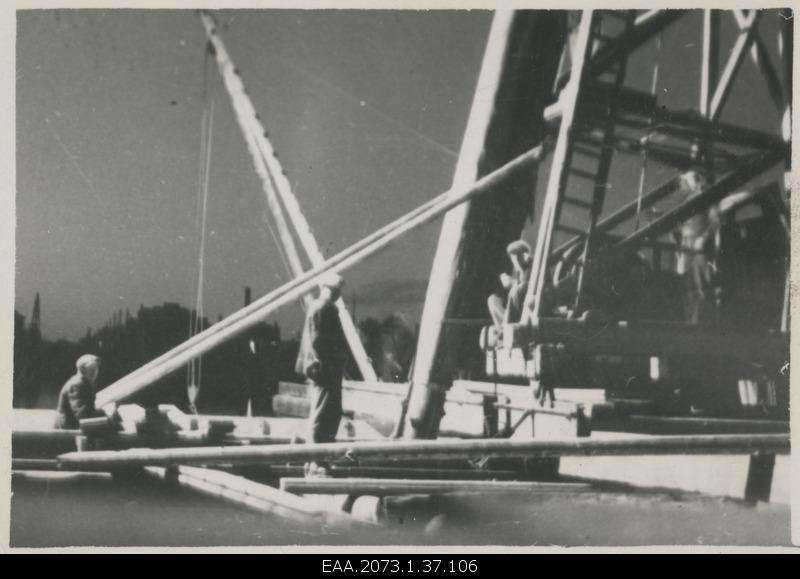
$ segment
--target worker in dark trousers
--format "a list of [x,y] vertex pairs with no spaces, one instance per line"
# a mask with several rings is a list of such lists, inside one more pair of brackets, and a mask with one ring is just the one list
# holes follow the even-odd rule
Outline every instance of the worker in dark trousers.
[[[342,415],[342,379],[348,356],[348,347],[341,324],[336,302],[339,298],[344,282],[338,274],[329,274],[320,281],[320,295],[308,308],[303,338],[298,359],[297,370],[307,377],[311,390],[310,429],[309,442],[322,443],[334,442]],[[306,465],[306,476],[325,476],[330,473],[327,465],[311,462]]]
[[76,374],[69,378],[60,391],[57,407],[57,415],[55,427],[62,429],[79,429],[81,419],[98,417],[106,415],[95,407],[96,382],[100,366],[100,360],[97,356],[86,354],[77,359],[76,366]]

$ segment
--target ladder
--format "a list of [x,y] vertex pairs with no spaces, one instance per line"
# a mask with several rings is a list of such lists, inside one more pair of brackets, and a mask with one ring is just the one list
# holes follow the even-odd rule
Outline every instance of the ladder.
[[[592,253],[597,237],[595,230],[604,205],[607,183],[614,151],[616,103],[624,82],[627,65],[627,57],[619,58],[595,78],[590,74],[588,63],[593,55],[629,31],[635,22],[635,11],[584,11],[574,43],[570,79],[558,98],[561,108],[561,125],[541,218],[532,274],[526,305],[526,314],[538,319],[545,287],[549,283],[548,267],[553,238],[559,232],[581,236],[582,242],[578,264],[577,284],[573,305],[576,312],[584,308],[585,265]],[[588,115],[581,105],[583,91],[605,93],[607,105],[599,118]],[[603,30],[603,24],[615,20],[621,21],[620,33],[610,35]]]

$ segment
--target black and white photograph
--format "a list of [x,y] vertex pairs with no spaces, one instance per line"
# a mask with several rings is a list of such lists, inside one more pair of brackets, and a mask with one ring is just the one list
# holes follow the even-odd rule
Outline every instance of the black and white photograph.
[[[529,3],[403,5],[399,3],[227,7],[196,4],[70,6],[19,1],[8,13],[7,224],[4,232],[7,356],[4,372],[8,431],[7,546],[12,551],[74,548],[103,550],[238,547],[257,550],[361,546],[412,550],[416,546],[537,552],[538,548],[712,548],[793,550],[792,503],[800,500],[796,466],[792,483],[790,349],[791,317],[793,6],[619,7],[609,1],[559,6]],[[467,555],[423,562],[392,560],[385,572],[489,572]]]

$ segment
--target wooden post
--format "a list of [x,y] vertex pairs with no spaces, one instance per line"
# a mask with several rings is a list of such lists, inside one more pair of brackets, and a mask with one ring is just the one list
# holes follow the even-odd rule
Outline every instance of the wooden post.
[[[249,98],[223,43],[215,30],[215,23],[208,13],[201,11],[200,16],[209,42],[213,45],[217,63],[229,94],[241,128],[260,177],[270,182],[263,186],[294,276],[302,275],[303,269],[280,206],[275,195],[276,191],[283,205],[312,266],[319,266],[325,261],[314,236],[286,177],[283,169]],[[343,301],[339,299],[336,303],[345,336],[364,380],[378,380],[369,361],[356,329]]]
[[363,261],[368,257],[380,251],[409,232],[437,218],[454,207],[471,199],[495,190],[501,185],[524,174],[537,164],[542,155],[542,147],[537,147],[517,157],[512,161],[473,184],[460,189],[455,189],[412,211],[330,258],[321,266],[315,267],[245,307],[164,354],[141,369],[121,379],[98,393],[96,400],[97,407],[101,407],[127,398],[180,368],[189,360],[210,350],[234,336],[262,322],[266,316],[314,289],[319,276],[329,271],[339,272]]
[[755,452],[750,457],[748,472],[744,496],[745,500],[754,504],[759,501],[768,502],[770,497],[775,461],[775,455],[768,452]]
[[[411,382],[403,436],[407,438],[429,438],[435,436],[441,416],[444,394],[444,389],[433,382],[442,327],[457,275],[458,257],[463,248],[466,225],[469,207],[465,204],[447,214],[443,222],[431,271],[420,323],[420,330]],[[514,16],[512,11],[497,11],[494,16],[465,132],[453,181],[453,188],[462,186],[477,179],[479,162],[485,140],[494,103],[494,96],[500,84],[503,60],[509,40],[509,35]]]

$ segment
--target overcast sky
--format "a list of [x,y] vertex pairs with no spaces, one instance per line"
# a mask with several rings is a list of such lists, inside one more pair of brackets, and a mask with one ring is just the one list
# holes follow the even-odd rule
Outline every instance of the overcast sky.
[[[205,37],[198,16],[191,11],[61,11],[19,12],[17,66],[17,305],[29,317],[35,291],[41,292],[46,335],[74,337],[102,324],[113,310],[172,301],[190,304],[198,266],[196,214]],[[449,186],[491,18],[489,12],[401,12],[231,11],[218,13],[221,35],[261,116],[324,254],[331,255]],[[214,319],[241,306],[244,285],[251,285],[256,298],[288,279],[263,218],[266,203],[217,69],[212,63],[215,105],[207,237],[205,311]],[[407,282],[427,278],[437,231],[431,226],[348,274],[348,294],[374,281],[381,293],[391,290],[393,280]],[[288,325],[296,324],[301,312],[293,307],[282,316]],[[365,286],[364,307],[376,305],[374,290]]]
[[[43,329],[47,337],[76,337],[103,324],[115,309],[156,305],[169,300],[190,305],[197,272],[197,196],[205,37],[197,15],[193,11],[77,10],[18,11],[17,84],[16,308],[29,317],[35,292],[42,293]],[[449,187],[491,20],[490,12],[330,11],[261,11],[219,11],[220,31],[269,134],[324,253],[329,256]],[[289,279],[264,221],[266,202],[214,64],[210,69],[215,104],[206,253],[205,311],[213,320],[242,306],[243,286],[250,285],[256,298]],[[348,273],[347,299],[355,289],[359,295],[359,316],[400,311],[416,322],[439,228],[431,225]],[[663,103],[687,109],[697,96],[671,97],[696,80],[700,49],[698,16],[665,35],[671,63],[662,70]],[[752,125],[770,129],[777,120],[752,103],[766,104],[766,90],[748,66],[726,114]],[[632,67],[640,82],[649,87],[652,47]],[[301,317],[296,306],[276,317],[291,334]],[[732,24],[725,23],[725,35],[732,35]]]

